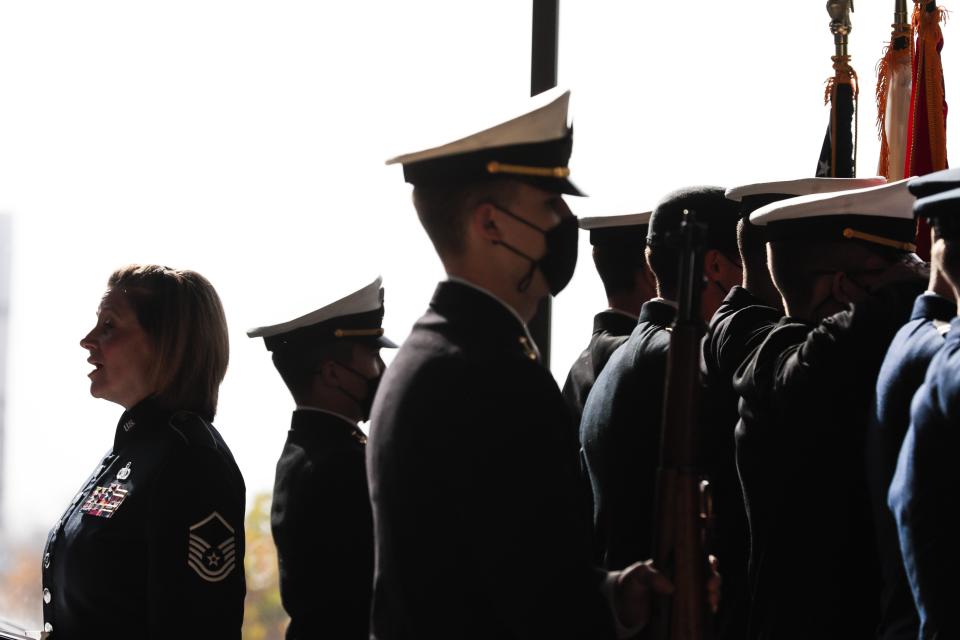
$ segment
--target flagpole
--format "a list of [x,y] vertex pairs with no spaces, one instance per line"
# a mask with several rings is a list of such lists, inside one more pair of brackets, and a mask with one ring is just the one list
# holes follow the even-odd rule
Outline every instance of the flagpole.
[[854,9],[853,4],[853,0],[828,0],[827,5],[827,11],[831,18],[830,29],[834,36],[836,55],[838,57],[848,57],[848,44],[849,34],[852,29],[852,25],[850,19],[850,14]]
[[[533,0],[531,63],[531,97],[556,86],[557,81],[559,22],[559,0]],[[541,362],[548,370],[550,366],[552,313],[551,297],[547,296],[542,299],[534,316],[528,324],[531,336],[539,348],[541,355]]]
[[853,9],[853,0],[829,0],[825,6],[831,19],[830,28],[834,36],[835,53],[832,57],[834,74],[827,82],[825,93],[825,102],[831,105],[830,118],[817,172],[817,176],[838,177],[856,177],[857,117],[857,100],[858,94],[857,75],[851,66],[848,45],[851,27],[850,14]]
[[[907,4],[906,0],[896,0],[894,21],[893,28],[898,32],[910,26],[910,21],[907,9]],[[904,49],[907,45],[909,36],[904,35],[896,38],[892,43],[895,49]]]

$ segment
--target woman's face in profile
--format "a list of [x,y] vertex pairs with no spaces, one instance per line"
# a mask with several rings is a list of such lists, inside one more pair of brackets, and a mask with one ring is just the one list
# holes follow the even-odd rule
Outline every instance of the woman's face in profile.
[[88,362],[96,367],[87,375],[91,380],[91,396],[102,398],[129,408],[155,391],[149,377],[155,354],[149,337],[139,323],[133,309],[121,290],[109,289],[103,298],[98,309],[96,326],[81,341],[80,345],[90,352]]

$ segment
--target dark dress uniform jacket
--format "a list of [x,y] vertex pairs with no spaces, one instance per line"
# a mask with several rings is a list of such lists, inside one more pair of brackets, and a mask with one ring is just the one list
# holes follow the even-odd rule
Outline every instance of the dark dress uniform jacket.
[[626,341],[637,323],[636,318],[624,312],[613,310],[606,310],[594,316],[593,333],[589,344],[572,366],[562,390],[563,395],[574,417],[575,425],[579,425],[586,399],[600,372],[604,367],[615,350]]
[[883,608],[879,637],[888,640],[916,640],[918,633],[919,620],[904,570],[895,521],[887,505],[887,496],[903,440],[910,423],[910,404],[915,392],[923,382],[929,363],[944,344],[944,337],[933,320],[947,322],[956,315],[956,302],[931,294],[922,294],[916,299],[910,321],[898,331],[891,344],[881,367],[877,382],[875,407],[867,437],[867,470],[883,578]]
[[494,297],[459,281],[440,282],[426,314],[417,323],[386,372],[373,406],[367,462],[374,517],[376,552],[371,636],[378,639],[431,639],[612,638],[612,613],[599,588],[604,574],[590,564],[587,522],[580,507],[577,445],[567,409],[554,379],[538,360],[520,319]]
[[920,616],[920,638],[924,640],[960,638],[960,613],[957,606],[960,596],[957,579],[960,569],[956,547],[956,462],[960,445],[960,319],[953,318],[943,346],[930,363],[924,383],[915,394],[911,410],[911,424],[905,438],[889,493],[889,504],[896,518],[905,568]]
[[674,307],[658,298],[644,303],[637,324],[629,338],[612,356],[600,374],[588,398],[581,423],[581,438],[594,495],[594,536],[599,555],[608,569],[622,569],[634,562],[651,558],[656,474],[659,461],[659,446],[667,353],[671,335],[668,329],[676,316]]
[[245,485],[231,453],[215,428],[194,413],[164,411],[148,398],[124,413],[118,424],[113,447],[84,484],[49,535],[43,560],[44,620],[53,640],[96,638],[240,638],[245,591],[244,570],[244,529]]
[[880,364],[895,333],[909,318],[912,301],[923,287],[913,283],[887,286],[862,302],[813,324],[784,317],[738,371],[733,386],[741,394],[741,419],[737,433],[737,460],[749,518],[751,541],[749,578],[752,595],[750,633],[752,638],[875,638],[880,612],[880,585],[879,566],[864,470],[864,440]]
[[336,414],[300,408],[294,412],[290,431],[277,466],[271,517],[272,530],[278,553],[282,603],[291,618],[286,635],[287,639],[306,638],[367,639],[373,574],[373,525],[368,493],[364,455],[366,438],[355,424]]
[[749,549],[749,532],[735,456],[735,432],[739,417],[739,395],[733,388],[733,378],[736,371],[753,350],[760,345],[782,316],[780,311],[767,305],[740,286],[734,286],[711,318],[704,340],[701,363],[704,386],[700,413],[702,458],[701,466],[709,477],[713,499],[713,513],[709,549],[719,558],[723,581],[723,595],[717,617],[717,637],[723,640],[741,640],[746,636],[748,603],[747,568]]

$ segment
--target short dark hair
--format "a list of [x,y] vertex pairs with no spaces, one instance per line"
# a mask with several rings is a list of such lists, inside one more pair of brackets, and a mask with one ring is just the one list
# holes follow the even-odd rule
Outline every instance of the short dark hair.
[[455,256],[463,252],[466,233],[467,217],[473,208],[486,199],[492,199],[503,202],[509,201],[513,196],[518,183],[508,178],[502,178],[481,182],[415,186],[413,190],[413,203],[421,223],[440,257]]
[[659,295],[669,298],[675,297],[677,293],[679,284],[679,264],[680,256],[677,250],[663,246],[648,246],[646,252],[646,258],[650,269],[656,279]]
[[307,349],[299,348],[285,348],[275,350],[272,354],[273,363],[294,399],[297,403],[309,393],[311,381],[318,368],[326,361],[349,362],[352,356],[354,341],[347,339],[340,339],[316,344]]
[[707,224],[706,244],[705,249],[715,249],[735,263],[739,257],[737,246],[736,229],[739,213],[736,204],[725,197],[725,188],[714,186],[695,186],[676,190],[666,195],[657,205],[651,215],[648,234],[647,261],[657,281],[661,296],[674,297],[678,288],[680,251],[669,243],[667,237],[680,228],[684,210],[692,210],[697,213],[699,222]]
[[603,284],[607,298],[611,297],[616,294],[632,291],[635,285],[637,273],[642,273],[646,266],[643,241],[636,244],[602,244],[594,245],[592,253],[594,264]]
[[[656,279],[661,296],[673,298],[678,294],[679,282],[679,272],[681,256],[679,249],[667,246],[658,245],[656,246],[648,246],[647,253],[647,261]],[[706,250],[714,249],[735,264],[740,258],[728,249],[706,246]]]
[[165,266],[132,264],[116,270],[108,279],[108,288],[121,290],[134,312],[139,323],[155,347],[157,356],[151,374],[157,390],[153,397],[170,410],[189,410],[211,421],[216,413],[219,386],[224,377],[229,359],[229,342],[226,321],[220,298],[209,281],[197,272],[170,268]]

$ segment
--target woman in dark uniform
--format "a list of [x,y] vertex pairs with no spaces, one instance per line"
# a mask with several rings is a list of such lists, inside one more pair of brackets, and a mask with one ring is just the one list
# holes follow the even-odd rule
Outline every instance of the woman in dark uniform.
[[131,265],[113,272],[99,307],[96,325],[79,344],[89,352],[91,395],[123,406],[112,447],[95,468],[49,534],[43,560],[43,603],[45,627],[53,640],[80,638],[240,638],[245,588],[243,565],[245,484],[230,451],[211,422],[215,413],[219,387],[226,370],[229,351],[226,323],[219,297],[207,279],[195,272],[152,265]]

